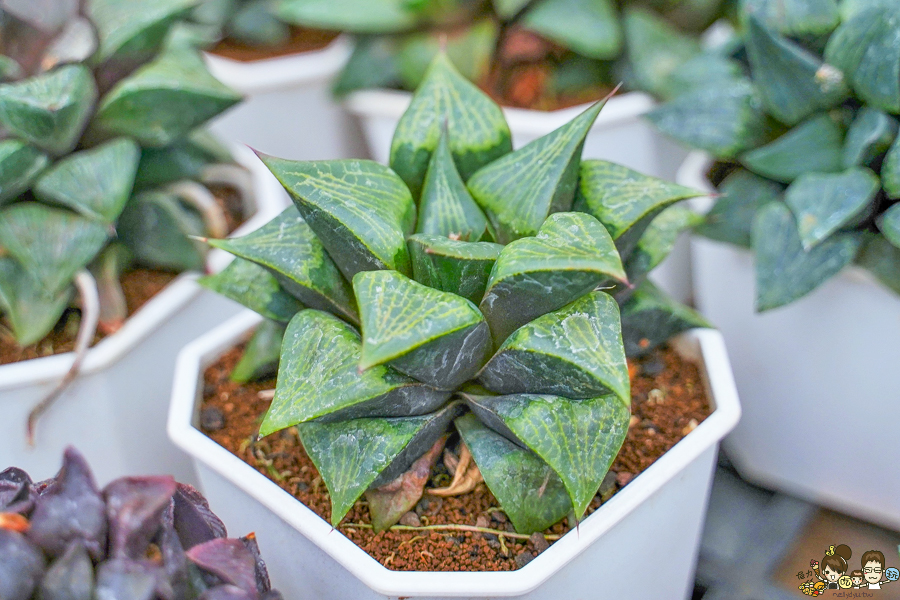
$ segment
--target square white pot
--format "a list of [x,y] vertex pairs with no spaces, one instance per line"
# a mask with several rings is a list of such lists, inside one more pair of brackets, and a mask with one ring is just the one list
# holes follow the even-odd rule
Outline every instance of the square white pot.
[[[754,313],[755,273],[751,252],[735,246],[697,237],[692,243],[695,296],[698,308],[722,333],[728,345],[737,384],[743,403],[743,418],[724,443],[729,456],[743,477],[766,487],[778,489],[900,531],[900,482],[894,463],[900,451],[900,298],[874,280],[865,270],[851,266],[807,296],[787,306],[760,314]],[[687,159],[679,175],[679,184],[713,191],[705,175],[712,161],[700,152]]]
[[391,572],[296,499],[197,429],[204,369],[248,334],[261,319],[249,310],[191,343],[179,355],[168,426],[171,439],[195,459],[203,490],[213,510],[234,530],[255,530],[274,586],[294,600],[380,600],[390,598],[481,598],[514,597],[528,600],[602,597],[639,599],[686,598],[691,588],[698,545],[719,441],[734,427],[741,411],[721,336],[714,330],[692,330],[676,340],[679,351],[700,364],[714,411],[705,421],[580,525],[523,568],[514,572]]
[[[176,354],[186,343],[240,311],[239,305],[198,286],[195,273],[182,274],[129,318],[118,332],[102,340],[88,352],[79,377],[37,422],[35,447],[28,447],[24,429],[29,410],[56,385],[73,363],[72,352],[0,366],[0,470],[11,465],[23,468],[37,481],[57,473],[64,447],[73,444],[86,456],[100,485],[122,475],[172,473],[178,480],[189,482],[196,480],[188,458],[169,441],[164,430]],[[234,234],[241,235],[267,222],[290,203],[283,189],[264,175],[269,172],[248,148],[233,148],[235,156],[253,175],[254,197],[247,208],[252,216]],[[231,257],[220,250],[209,253],[208,270],[218,271],[228,263]]]
[[352,50],[352,42],[343,35],[321,50],[246,62],[238,61],[208,53],[203,56],[212,74],[223,83],[245,95],[245,100],[213,121],[210,128],[223,139],[248,145],[259,151],[282,158],[297,160],[322,160],[365,156],[365,145],[358,125],[332,97],[331,88],[334,79],[344,66]]

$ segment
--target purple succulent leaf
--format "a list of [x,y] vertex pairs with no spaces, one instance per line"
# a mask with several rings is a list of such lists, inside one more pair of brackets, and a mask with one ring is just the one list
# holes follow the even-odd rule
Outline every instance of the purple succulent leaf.
[[147,477],[123,477],[112,482],[102,491],[106,502],[106,510],[109,526],[109,553],[110,557],[139,559],[145,556],[150,543],[160,529],[162,517],[176,490],[176,484],[172,476],[149,476]]
[[33,483],[26,472],[15,467],[10,467],[0,472],[0,512],[15,513],[24,515],[30,512],[34,505],[36,494],[33,489]]
[[160,550],[163,570],[174,593],[177,598],[188,598],[189,581],[188,562],[181,543],[174,526],[174,510],[175,502],[173,497],[162,516],[161,523],[161,528],[157,535],[155,542]]
[[255,567],[256,589],[261,594],[267,592],[271,589],[271,585],[266,565],[261,555],[255,533],[251,533],[246,536],[240,538],[253,557],[255,562]]
[[51,557],[57,557],[64,553],[72,541],[81,540],[94,560],[102,560],[105,554],[107,535],[106,507],[84,457],[70,446],[64,453],[62,468],[55,479],[37,499],[31,518],[31,526],[27,536]]
[[25,536],[15,531],[0,529],[0,597],[4,600],[28,600],[42,577],[45,565],[44,557],[39,548],[28,540]]
[[224,582],[238,587],[250,593],[256,594],[257,587],[256,580],[256,561],[252,553],[240,539],[215,539],[188,549],[187,556],[192,562],[202,569],[214,574]]
[[254,593],[250,593],[240,588],[233,585],[226,584],[210,588],[200,595],[198,600],[258,600],[258,595]]
[[227,533],[224,523],[212,512],[206,499],[194,487],[179,483],[174,498],[175,502],[174,519],[176,530],[184,548],[189,549],[197,545],[214,539],[227,537]]
[[44,576],[40,585],[39,598],[43,600],[91,600],[94,586],[94,574],[91,558],[81,542],[77,540],[70,544],[66,552],[52,563]]
[[97,568],[97,578],[94,596],[95,600],[155,600],[158,580],[157,568],[145,562],[124,558],[115,558],[104,562]]

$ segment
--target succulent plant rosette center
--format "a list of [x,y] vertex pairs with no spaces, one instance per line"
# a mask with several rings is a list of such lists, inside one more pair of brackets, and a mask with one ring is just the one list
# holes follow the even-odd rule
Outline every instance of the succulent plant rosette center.
[[900,293],[900,12],[900,3],[893,0],[822,2],[746,0],[741,4],[741,33],[730,42],[676,71],[673,77],[681,81],[681,94],[649,115],[662,131],[681,141],[707,151],[720,161],[715,179],[720,195],[699,232],[712,239],[751,248],[755,256],[757,310],[766,311],[797,301],[854,262],[869,271],[888,288]]
[[[693,223],[692,214],[673,204],[698,192],[642,175],[609,162],[580,159],[583,142],[604,103],[597,103],[567,124],[514,152],[501,109],[457,72],[444,54],[436,57],[393,136],[390,167],[364,160],[297,162],[262,156],[296,203],[258,231],[241,238],[209,242],[238,256],[229,268],[203,283],[240,301],[271,320],[285,323],[275,396],[259,428],[263,436],[294,426],[331,495],[333,524],[337,524],[357,499],[366,494],[376,530],[390,526],[419,499],[430,469],[453,430],[462,438],[460,460],[450,492],[482,477],[520,533],[539,532],[572,512],[581,519],[623,442],[630,418],[630,391],[626,355],[648,350],[676,333],[705,323],[693,311],[672,301],[644,277],[667,253],[681,229]],[[272,325],[260,329],[270,339]]]

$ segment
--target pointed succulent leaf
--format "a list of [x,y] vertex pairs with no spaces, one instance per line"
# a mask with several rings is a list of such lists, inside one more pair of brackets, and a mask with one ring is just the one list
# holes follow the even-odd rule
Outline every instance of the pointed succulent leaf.
[[739,80],[743,77],[743,66],[737,61],[716,51],[705,51],[686,60],[671,71],[659,93],[663,98],[670,99],[685,93],[717,84],[722,81]]
[[0,206],[27,190],[35,179],[49,163],[48,157],[35,148],[15,139],[0,140]]
[[900,113],[900,26],[900,10],[897,6],[877,5],[861,11],[842,23],[829,39],[825,51],[825,57],[828,63],[842,70],[855,92],[865,103],[894,114]]
[[137,262],[146,266],[176,271],[203,270],[205,265],[205,244],[191,240],[188,236],[199,237],[205,235],[205,226],[199,214],[183,205],[174,194],[152,190],[135,195],[126,205],[117,223],[117,231],[120,241],[129,248]]
[[805,173],[816,172],[825,173],[843,170],[843,130],[828,113],[821,113],[798,125],[772,142],[743,154],[740,158],[741,163],[750,170],[763,176],[780,182],[789,183]]
[[90,72],[84,65],[67,65],[48,72],[19,82],[0,85],[0,123],[10,134],[53,154],[63,154],[74,148],[90,115],[97,97],[97,88]]
[[168,508],[177,484],[171,476],[146,476],[144,477],[125,477],[117,479],[106,486],[103,491],[109,530],[109,556],[113,558],[131,558],[136,560],[146,557],[149,546],[156,534],[164,511]]
[[471,197],[455,166],[447,141],[446,130],[441,136],[438,146],[432,155],[419,203],[419,216],[416,233],[443,236],[452,236],[459,240],[477,242],[485,236],[488,226],[487,220],[480,208]]
[[437,30],[422,30],[401,36],[398,40],[397,65],[403,89],[416,89],[423,80],[434,58],[444,51],[449,60],[462,76],[469,81],[482,81],[488,74],[491,58],[497,43],[498,26],[492,19],[479,19],[448,37],[444,32]]
[[809,293],[853,261],[861,242],[860,236],[852,234],[836,234],[807,251],[803,249],[796,222],[788,207],[779,203],[771,203],[759,210],[754,223],[752,236],[756,275],[756,307],[759,312],[773,309],[790,303]]
[[585,138],[606,101],[596,103],[571,121],[552,132],[493,162],[476,172],[468,182],[469,189],[476,202],[482,207],[495,230],[498,242],[507,243],[525,236],[533,236],[551,213],[570,210],[577,185],[581,155]]
[[57,162],[40,177],[34,187],[34,195],[41,200],[65,206],[87,217],[109,223],[114,223],[124,207],[131,193],[140,156],[139,148],[131,139],[119,138],[92,149],[74,153]]
[[872,202],[881,187],[878,177],[868,168],[854,167],[841,173],[831,174],[809,173],[800,176],[785,192],[785,202],[794,214],[803,247],[808,250],[820,243],[862,211]]
[[626,407],[630,402],[630,385],[625,355],[622,348],[622,337],[618,306],[611,296],[603,292],[592,292],[559,310],[542,316],[521,327],[506,340],[479,375],[479,379],[487,389],[500,394],[533,393],[555,394],[572,398],[591,398],[613,392]]
[[76,215],[68,211],[54,208],[35,202],[20,202],[5,208],[0,215],[0,245],[28,271],[45,288],[47,295],[55,295],[70,284],[76,272],[83,268],[98,254],[109,238],[109,231],[105,225]]
[[169,25],[192,7],[199,4],[200,0],[92,0],[87,6],[90,19],[97,29],[100,43],[99,49],[93,60],[98,63],[104,62],[115,56],[119,58],[135,55],[142,56],[157,49],[169,31]]
[[[466,399],[477,415],[488,413],[492,419],[501,421],[512,434],[548,464],[562,480],[574,506],[576,518],[581,518],[592,500],[624,441],[628,429],[630,411],[614,394],[579,400],[550,395],[517,394],[502,396],[478,396]],[[482,418],[482,423],[491,424]]]
[[495,346],[499,346],[515,329],[539,316],[562,307],[592,290],[606,280],[626,281],[626,277],[621,261],[609,233],[597,219],[585,213],[558,213],[551,216],[541,227],[537,237],[521,239],[509,244],[502,250],[493,267],[485,294],[480,306],[490,326]]
[[369,418],[327,423],[314,421],[301,424],[298,428],[303,446],[322,477],[331,497],[331,523],[336,526],[346,514],[354,503],[403,450],[421,429],[429,423],[429,415],[415,417],[399,418]]
[[674,300],[648,280],[644,280],[621,307],[622,334],[626,355],[630,357],[644,354],[664,343],[674,336],[692,328],[704,328],[713,327],[699,313]]
[[210,75],[198,53],[188,48],[172,48],[162,53],[156,58],[116,84],[102,99],[92,126],[96,134],[130,136],[145,146],[165,146],[188,134],[193,129],[240,101],[242,97]]
[[244,383],[271,375],[276,373],[280,355],[281,346],[285,330],[284,324],[267,319],[258,326],[245,348],[240,360],[231,372],[230,379],[235,382]]
[[455,425],[469,449],[489,489],[499,501],[504,511],[509,517],[518,533],[526,535],[543,530],[555,524],[573,509],[565,487],[553,469],[531,451],[522,448],[485,426],[471,413],[455,420]]
[[25,600],[33,597],[32,592],[37,589],[44,574],[45,568],[45,559],[39,548],[33,544],[23,535],[16,531],[0,528],[0,555],[3,559],[0,563],[0,592],[3,598],[10,598],[18,600]]
[[404,235],[411,233],[415,222],[415,206],[409,191],[401,179],[387,167],[369,160],[292,161],[261,155],[263,161],[290,194],[301,214],[348,281],[359,271],[391,269],[407,274],[412,273]]
[[881,111],[864,105],[859,111],[848,129],[843,151],[843,167],[848,168],[860,165],[868,165],[887,150],[897,137],[898,129],[900,125],[896,119]]
[[896,293],[900,294],[900,247],[895,246],[883,236],[875,235],[868,235],[857,256],[857,263],[868,270],[885,286]]
[[401,32],[412,28],[417,23],[417,13],[409,8],[411,3],[404,0],[283,0],[276,5],[276,13],[278,17],[288,23],[306,27],[344,31],[356,34],[381,34]]
[[461,178],[466,181],[480,168],[511,151],[511,134],[500,107],[458,72],[445,54],[439,54],[435,58],[397,126],[391,145],[390,166],[406,183],[415,198],[419,197],[431,156],[438,145],[442,130],[446,126],[449,147]]
[[27,514],[31,512],[37,496],[34,484],[28,474],[23,470],[16,467],[9,467],[0,472],[0,512],[10,513]]
[[211,246],[225,250],[243,259],[251,261],[266,268],[283,288],[307,306],[331,312],[353,322],[359,322],[350,284],[344,278],[311,227],[307,224],[294,207],[289,207],[264,226],[242,237],[208,241]]
[[175,142],[171,145],[160,148],[145,147],[141,149],[141,154],[135,181],[135,188],[143,189],[185,179],[199,179],[204,168],[212,162],[218,162],[206,151],[186,138]]
[[755,147],[766,139],[767,125],[760,101],[748,79],[739,79],[716,82],[681,95],[649,113],[647,117],[661,132],[685,144],[708,151],[717,157],[730,158],[749,148]]
[[614,3],[609,0],[543,0],[527,11],[520,23],[523,28],[533,31],[581,55],[600,60],[610,60],[618,57],[621,50],[623,35]]
[[578,192],[575,203],[575,210],[586,212],[594,216],[605,226],[623,257],[627,257],[649,224],[662,210],[678,201],[703,195],[702,192],[639,173],[621,165],[601,160],[582,161]]
[[359,367],[363,369],[388,363],[398,370],[436,388],[452,390],[473,377],[490,354],[492,344],[487,324],[483,316],[473,303],[452,293],[432,289],[393,271],[372,271],[358,273],[352,282],[360,312],[362,328],[362,349]]
[[888,198],[896,200],[900,198],[900,136],[898,136],[884,158],[881,170],[881,176],[883,188]]
[[837,0],[740,0],[740,15],[752,15],[781,34],[790,36],[817,35],[825,34],[833,30],[838,24],[840,17]]
[[468,299],[474,303],[479,303],[484,295],[492,267],[504,246],[488,242],[467,242],[454,240],[441,236],[422,234],[415,234],[409,238],[408,245],[415,280],[434,289],[450,292]]
[[682,232],[703,222],[703,218],[686,207],[678,206],[672,206],[661,213],[653,220],[642,236],[634,250],[628,257],[624,264],[625,269],[629,282],[633,285],[641,280],[664,260],[671,252],[679,236]]
[[290,294],[286,292],[271,273],[257,264],[240,258],[236,258],[224,269],[218,273],[200,278],[197,282],[202,286],[237,302],[270,320],[286,323],[298,312],[304,308],[303,304]]
[[408,377],[387,366],[373,367],[362,372],[358,370],[362,348],[358,333],[349,325],[327,313],[306,308],[291,320],[285,333],[275,397],[260,427],[260,435],[264,436],[294,425],[323,417],[329,420],[377,417],[420,415],[433,411],[449,397],[448,393],[435,390]]
[[38,342],[51,332],[71,300],[73,293],[72,286],[63,287],[58,293],[48,294],[43,286],[11,257],[0,257],[0,313],[4,314],[8,321],[18,344],[23,347]]
[[705,222],[696,229],[697,233],[714,240],[722,241],[746,247],[751,247],[751,234],[754,217],[761,207],[770,202],[781,201],[783,194],[784,186],[754,174],[744,169],[737,169],[726,177],[718,186],[719,196],[712,208],[705,216]]
[[664,95],[668,89],[670,75],[686,61],[699,54],[701,49],[698,42],[652,12],[641,9],[627,9],[624,18],[625,38],[629,64],[636,87],[657,95]]
[[187,484],[178,483],[174,498],[174,521],[173,525],[183,548],[188,549],[196,545],[213,539],[226,537],[227,532],[224,524],[211,510],[207,501],[199,491]]
[[900,249],[900,204],[895,204],[889,208],[879,217],[878,226],[884,237],[896,247]]
[[758,17],[751,15],[748,22],[747,49],[755,85],[769,113],[788,125],[794,125],[815,112],[831,108],[845,99],[849,92],[842,73],[833,67],[824,64],[821,59],[801,46],[779,35],[764,25]]
[[227,538],[218,538],[197,545],[187,550],[186,554],[189,560],[203,570],[213,574],[226,583],[235,586],[248,593],[256,593],[256,559],[241,539]]
[[39,588],[38,596],[43,600],[91,600],[94,586],[94,569],[89,555],[82,544],[76,540],[70,544],[65,553],[51,564],[44,575]]

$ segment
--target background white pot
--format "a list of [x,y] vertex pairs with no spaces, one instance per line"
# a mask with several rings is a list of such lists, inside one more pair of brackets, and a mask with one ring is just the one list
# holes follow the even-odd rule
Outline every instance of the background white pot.
[[[695,297],[699,310],[722,331],[727,343],[743,405],[743,419],[725,442],[726,451],[743,477],[758,484],[784,491],[900,531],[900,482],[895,463],[900,453],[900,298],[856,266],[847,269],[798,302],[760,315],[754,312],[755,274],[751,252],[726,244],[700,238],[692,240]],[[692,153],[679,174],[679,184],[713,190],[705,175],[712,161],[701,153]]]
[[588,598],[604,597],[637,599],[686,598],[693,581],[693,571],[719,440],[734,427],[741,413],[721,335],[711,330],[695,330],[680,337],[676,347],[701,366],[714,410],[710,417],[601,508],[580,524],[580,530],[564,537],[522,569],[514,572],[442,573],[389,571],[297,500],[197,429],[204,369],[256,327],[261,318],[248,310],[190,344],[179,354],[169,420],[169,435],[175,443],[194,457],[203,490],[213,510],[235,531],[255,530],[274,585],[290,599],[378,600],[401,597],[452,598],[492,598],[506,596],[529,599]]
[[[30,409],[55,386],[72,364],[73,354],[67,353],[0,366],[0,470],[10,465],[24,468],[35,481],[49,477],[58,471],[64,447],[72,443],[85,455],[100,485],[118,476],[168,473],[187,483],[196,480],[188,458],[169,441],[164,430],[176,355],[183,345],[238,312],[240,306],[197,285],[197,274],[182,274],[134,314],[117,333],[104,339],[89,351],[79,377],[38,421],[35,448],[28,447],[25,437],[25,423]],[[253,173],[254,195],[245,207],[252,216],[234,234],[241,235],[264,224],[289,204],[285,191],[269,175],[262,163],[247,148],[234,148],[235,157]],[[220,270],[230,259],[223,251],[210,252],[207,263],[210,270]]]
[[353,51],[351,41],[343,35],[321,50],[247,62],[238,61],[208,53],[204,57],[212,74],[225,84],[245,95],[245,101],[213,121],[210,128],[223,139],[248,145],[257,150],[277,157],[298,160],[319,160],[366,156],[366,149],[358,125],[331,96],[331,84]]

